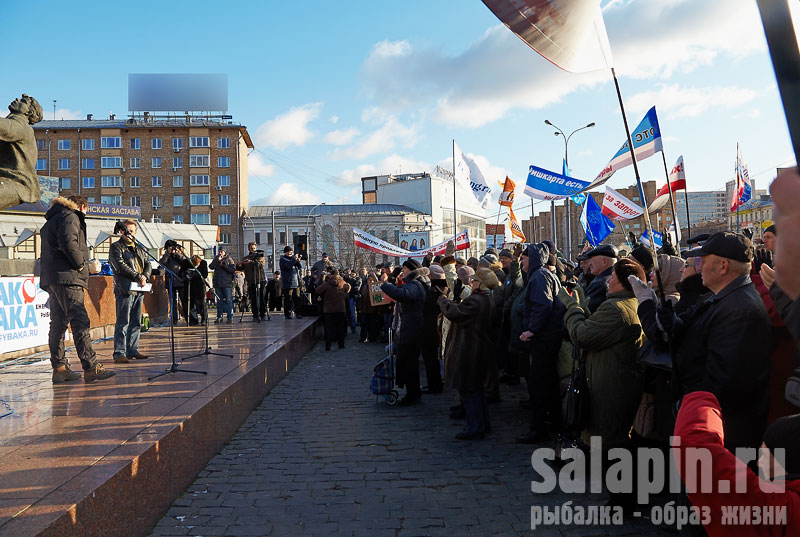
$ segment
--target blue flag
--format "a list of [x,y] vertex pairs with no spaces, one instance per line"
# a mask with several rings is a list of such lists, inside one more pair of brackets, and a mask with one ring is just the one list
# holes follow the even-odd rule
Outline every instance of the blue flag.
[[[657,248],[661,248],[663,245],[663,237],[661,233],[654,231],[653,234],[654,240],[654,244]],[[646,229],[640,238],[640,242],[645,246],[650,247],[650,243],[647,230]]]
[[[582,204],[586,198],[586,194],[582,193],[577,194],[569,197],[570,200],[578,205]],[[562,168],[562,175],[566,177],[572,177],[567,166],[566,160],[564,158]]]
[[534,166],[529,166],[529,173],[524,190],[525,194],[535,199],[550,201],[563,199],[576,194],[585,189],[589,184],[589,182],[567,176],[553,172]]
[[615,226],[609,218],[604,215],[592,196],[587,196],[585,205],[580,217],[580,221],[586,234],[587,240],[594,246],[600,244],[606,237],[610,235]]

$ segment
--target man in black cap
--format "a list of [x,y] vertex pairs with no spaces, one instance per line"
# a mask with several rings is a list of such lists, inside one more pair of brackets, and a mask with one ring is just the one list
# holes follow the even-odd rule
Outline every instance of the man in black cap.
[[676,398],[696,390],[709,391],[718,397],[725,420],[725,446],[731,450],[740,447],[759,448],[766,421],[768,408],[768,382],[772,335],[771,324],[762,300],[749,277],[753,253],[752,242],[743,235],[726,232],[714,233],[700,248],[688,252],[691,257],[702,256],[701,270],[703,283],[712,292],[700,298],[696,305],[676,316],[669,302],[659,306],[655,293],[642,282],[634,278],[629,278],[639,302],[638,314],[649,340],[667,342],[673,351],[673,385],[678,391]]
[[[170,307],[173,324],[177,324],[179,320],[179,310],[182,317],[188,321],[189,289],[188,282],[185,286],[184,277],[184,272],[192,267],[191,262],[181,249],[180,244],[170,238],[164,245],[164,255],[160,258],[159,263],[164,266],[171,272],[167,274],[168,282],[167,280],[168,289],[171,289],[172,299]],[[179,306],[179,297],[180,299],[180,309]],[[173,280],[173,273],[175,276]]]
[[588,260],[589,264],[589,269],[594,276],[590,284],[586,287],[585,294],[589,309],[592,314],[606,299],[607,293],[607,282],[611,277],[613,270],[613,266],[618,257],[618,250],[612,245],[600,245],[584,254]]
[[300,320],[302,317],[298,307],[300,300],[300,288],[302,267],[299,254],[294,254],[292,247],[287,245],[284,249],[284,254],[279,261],[279,265],[281,274],[282,294],[284,303],[283,308],[285,319],[292,319],[295,315],[295,309],[298,309],[296,316]]

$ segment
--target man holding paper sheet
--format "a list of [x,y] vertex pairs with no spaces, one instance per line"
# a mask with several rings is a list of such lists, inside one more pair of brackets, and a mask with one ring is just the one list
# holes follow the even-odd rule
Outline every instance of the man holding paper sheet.
[[149,357],[138,352],[143,294],[148,289],[151,272],[151,267],[146,255],[137,244],[134,238],[139,225],[133,220],[124,220],[115,226],[115,233],[122,237],[110,246],[109,259],[114,275],[114,291],[116,303],[116,323],[114,335],[114,349],[113,356],[115,363],[125,363],[134,359],[145,359]]

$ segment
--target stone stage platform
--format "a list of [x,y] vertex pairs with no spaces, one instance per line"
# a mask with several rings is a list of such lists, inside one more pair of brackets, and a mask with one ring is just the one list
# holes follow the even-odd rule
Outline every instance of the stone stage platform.
[[[170,365],[168,328],[155,329],[143,335],[139,349],[152,358],[120,365],[112,363],[112,341],[102,341],[94,347],[102,364],[118,373],[114,378],[85,385],[82,380],[58,385],[51,384],[49,362],[0,367],[0,397],[14,412],[0,420],[0,537],[67,536],[133,537],[146,535],[171,504],[230,438],[255,407],[315,343],[321,329],[314,318],[286,320],[277,314],[270,322],[254,323],[250,320],[209,326],[209,343],[213,351],[230,354],[234,357],[202,356],[183,361],[182,367],[209,373],[205,375],[176,372],[148,381]],[[178,359],[206,349],[202,327],[175,327],[176,355]],[[68,354],[72,368],[81,369],[73,349]],[[0,416],[8,411],[0,403]]]

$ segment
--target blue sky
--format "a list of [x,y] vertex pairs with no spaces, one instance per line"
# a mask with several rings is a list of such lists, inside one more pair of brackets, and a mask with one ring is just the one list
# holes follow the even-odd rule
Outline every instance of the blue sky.
[[[568,132],[593,121],[597,126],[574,135],[570,143],[570,166],[575,177],[593,179],[625,139],[612,79],[606,71],[579,75],[561,72],[512,35],[479,0],[302,2],[244,1],[229,4],[202,1],[64,2],[37,0],[3,6],[8,19],[26,22],[6,27],[4,43],[25,42],[19,66],[6,64],[0,87],[0,99],[7,103],[24,91],[38,98],[52,119],[52,99],[57,99],[56,118],[105,117],[110,112],[126,116],[128,73],[226,73],[229,78],[229,112],[247,126],[257,146],[250,158],[250,200],[265,203],[360,202],[360,176],[429,170],[438,164],[449,165],[452,139],[475,158],[490,182],[510,175],[518,184],[516,207],[527,217],[531,200],[521,193],[530,164],[559,171],[564,148],[562,139],[543,123],[546,118]],[[690,191],[720,189],[731,178],[737,142],[760,189],[774,177],[774,167],[795,162],[754,0],[603,0],[605,20],[632,128],[651,105],[657,106],[668,164],[683,154]],[[665,180],[659,155],[641,163],[643,179]],[[634,182],[632,167],[618,172],[608,185],[622,188]]]

